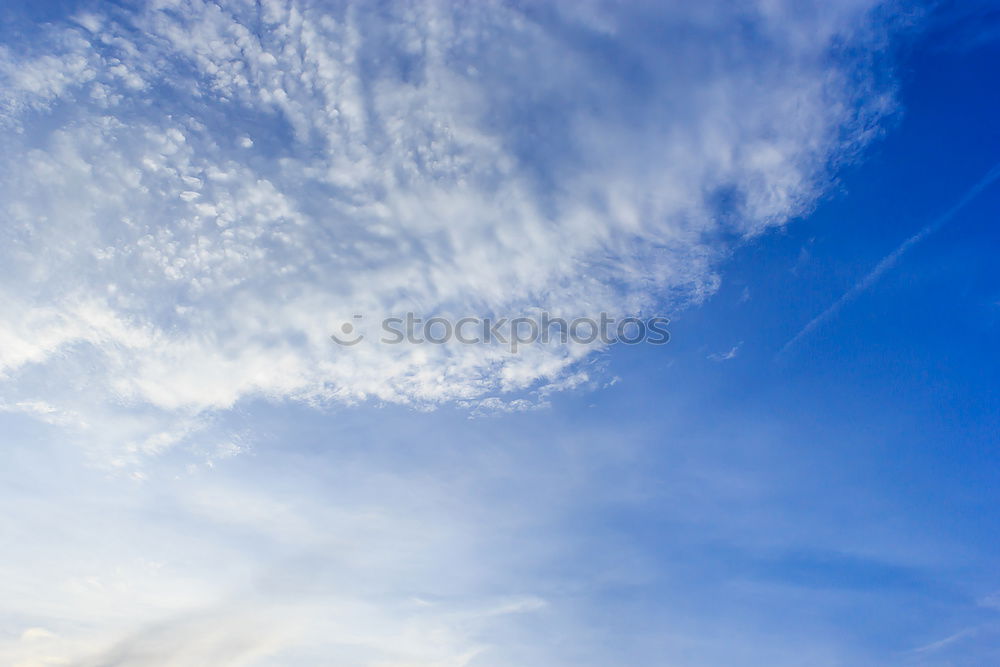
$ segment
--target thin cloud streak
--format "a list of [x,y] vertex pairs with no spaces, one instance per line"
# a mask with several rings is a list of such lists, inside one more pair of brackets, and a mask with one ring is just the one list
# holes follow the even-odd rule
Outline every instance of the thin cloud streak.
[[783,357],[808,335],[839,313],[841,309],[871,287],[889,270],[894,267],[901,257],[912,247],[944,226],[967,205],[984,190],[1000,178],[1000,163],[998,163],[950,209],[899,245],[896,249],[887,255],[866,275],[829,307],[811,320],[793,337],[784,344],[776,356],[779,359]]

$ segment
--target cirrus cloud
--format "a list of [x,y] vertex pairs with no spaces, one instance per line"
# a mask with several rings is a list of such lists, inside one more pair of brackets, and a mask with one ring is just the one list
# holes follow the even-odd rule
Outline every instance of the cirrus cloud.
[[0,60],[3,152],[0,193],[7,237],[2,252],[0,375],[16,405],[44,404],[84,432],[114,415],[123,425],[114,438],[134,453],[159,451],[199,428],[207,415],[253,396],[318,402],[376,400],[429,406],[451,401],[487,405],[499,396],[579,385],[588,345],[536,345],[515,355],[492,346],[332,346],[327,335],[354,314],[519,314],[541,308],[561,316],[639,313],[699,301],[716,289],[718,261],[732,244],[804,214],[822,193],[837,162],[868,143],[893,102],[881,55],[889,25],[879,3],[714,2],[618,6],[599,2],[543,7],[506,3],[386,3],[160,0],[129,9],[89,5],[61,21],[7,36]]

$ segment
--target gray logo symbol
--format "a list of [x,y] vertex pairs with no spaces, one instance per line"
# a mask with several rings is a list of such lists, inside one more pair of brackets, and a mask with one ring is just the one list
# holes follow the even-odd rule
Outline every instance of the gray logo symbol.
[[[340,331],[347,338],[343,339],[336,334],[331,334],[330,338],[340,345],[348,346],[352,346],[360,342],[364,339],[364,335],[355,332],[355,326],[349,322],[344,322],[340,327]],[[354,315],[353,318],[357,320],[361,319],[362,315]]]

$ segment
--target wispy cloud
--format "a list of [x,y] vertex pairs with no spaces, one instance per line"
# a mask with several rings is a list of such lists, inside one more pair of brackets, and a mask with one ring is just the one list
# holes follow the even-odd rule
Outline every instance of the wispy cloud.
[[[621,314],[682,306],[710,295],[719,283],[715,265],[729,242],[780,224],[809,207],[829,180],[829,166],[866,143],[892,101],[868,55],[884,46],[884,26],[870,21],[874,2],[824,3],[800,12],[796,3],[628,5],[611,11],[599,3],[523,10],[508,4],[390,3],[377,9],[363,3],[161,1],[129,9],[109,5],[31,30],[0,51],[0,110],[6,135],[0,192],[8,237],[2,252],[0,371],[16,406],[43,400],[57,410],[109,420],[115,412],[129,413],[130,451],[159,451],[205,421],[205,416],[252,396],[320,403],[374,400],[424,406],[501,397],[505,406],[531,388],[565,386],[595,345],[536,345],[516,355],[494,346],[333,346],[328,334],[356,314],[518,314],[541,307],[556,315]],[[170,424],[172,435],[141,433],[140,420]],[[103,437],[82,424],[75,438]]]
[[708,360],[719,362],[728,361],[736,358],[743,344],[742,340],[725,352],[710,353],[707,357]]

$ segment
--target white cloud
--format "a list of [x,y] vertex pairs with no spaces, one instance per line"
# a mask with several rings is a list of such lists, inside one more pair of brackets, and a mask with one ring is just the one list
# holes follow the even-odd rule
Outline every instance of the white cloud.
[[725,352],[720,352],[712,353],[707,356],[707,359],[717,362],[722,362],[731,360],[737,357],[744,342],[741,341]]
[[8,236],[2,252],[0,371],[21,404],[43,399],[60,410],[89,414],[144,410],[151,423],[191,420],[251,396],[323,401],[377,400],[422,405],[495,399],[498,394],[570,383],[591,346],[537,346],[517,356],[489,346],[332,346],[327,335],[354,314],[517,314],[540,307],[565,316],[639,312],[703,299],[719,284],[714,265],[732,240],[759,233],[808,210],[830,176],[830,166],[865,143],[890,103],[871,58],[885,36],[870,26],[872,3],[702,3],[613,9],[601,3],[520,10],[501,3],[369,5],[161,0],[135,10],[111,9],[41,29],[34,46],[0,52],[5,143],[0,193]]

